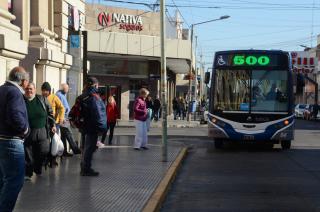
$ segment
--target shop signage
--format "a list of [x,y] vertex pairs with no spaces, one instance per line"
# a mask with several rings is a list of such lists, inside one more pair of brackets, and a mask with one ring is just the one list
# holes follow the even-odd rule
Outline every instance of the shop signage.
[[291,52],[292,61],[293,69],[294,72],[299,73],[307,74],[312,73],[315,71],[317,64],[317,58],[312,56],[311,55],[309,52],[304,51],[300,51],[298,52]]
[[127,31],[142,31],[143,29],[143,23],[142,18],[141,16],[127,15],[129,14],[114,13],[100,12],[98,16],[98,21],[99,25],[106,27],[109,27],[113,25],[120,24],[119,27],[119,29],[123,29]]

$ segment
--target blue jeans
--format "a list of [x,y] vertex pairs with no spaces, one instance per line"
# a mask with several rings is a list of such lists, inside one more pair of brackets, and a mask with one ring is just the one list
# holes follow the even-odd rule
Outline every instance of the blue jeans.
[[22,188],[24,182],[25,168],[25,159],[23,142],[20,140],[0,140],[0,212],[9,211],[13,210],[19,193]]
[[81,168],[82,172],[88,172],[92,170],[91,165],[92,167],[92,163],[93,153],[96,151],[97,147],[98,134],[91,134],[87,133],[89,134],[85,134],[83,146],[83,152],[81,164]]

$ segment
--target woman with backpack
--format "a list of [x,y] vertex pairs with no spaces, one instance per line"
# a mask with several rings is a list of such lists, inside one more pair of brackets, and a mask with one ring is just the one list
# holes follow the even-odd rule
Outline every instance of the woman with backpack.
[[104,143],[107,135],[107,132],[110,130],[108,141],[108,145],[112,145],[112,141],[114,132],[114,127],[115,129],[117,119],[119,116],[118,107],[117,109],[116,102],[113,96],[110,96],[108,99],[107,106],[106,104],[107,120],[107,131],[103,133],[101,142]]
[[134,120],[136,128],[136,132],[134,145],[134,149],[137,150],[144,149],[148,149],[146,145],[147,145],[147,123],[148,115],[147,108],[146,99],[149,93],[148,89],[143,88],[139,90],[139,97],[135,100],[134,105]]

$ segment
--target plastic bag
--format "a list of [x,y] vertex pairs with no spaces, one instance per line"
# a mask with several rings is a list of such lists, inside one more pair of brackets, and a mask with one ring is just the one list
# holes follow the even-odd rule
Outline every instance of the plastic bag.
[[62,141],[60,137],[57,133],[55,133],[52,139],[51,144],[51,155],[54,156],[62,156],[64,151],[64,146]]

